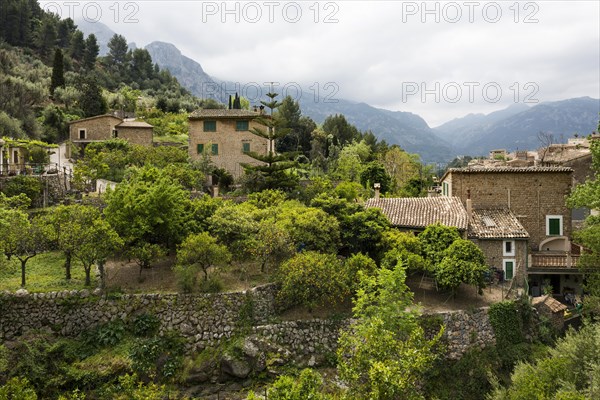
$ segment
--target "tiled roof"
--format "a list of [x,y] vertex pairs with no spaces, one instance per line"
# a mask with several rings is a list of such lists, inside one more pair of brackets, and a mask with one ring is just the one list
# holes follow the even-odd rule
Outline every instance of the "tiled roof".
[[469,228],[468,236],[483,239],[506,238],[528,238],[529,234],[510,210],[506,209],[473,209]]
[[552,297],[548,295],[538,297],[534,297],[532,301],[532,305],[536,308],[543,304],[545,306],[552,312],[555,313],[562,312],[568,308],[568,307]]
[[497,166],[499,167],[487,167],[469,166],[471,167],[459,168],[452,168],[448,169],[448,172],[457,173],[495,173],[499,172],[516,173],[541,172],[573,172],[572,168],[568,167],[543,166],[521,167]]
[[569,167],[551,166],[542,166],[520,167],[512,167],[504,165],[500,166],[479,166],[475,165],[462,168],[449,168],[444,174],[440,180],[440,182],[445,180],[449,173],[459,174],[482,173],[527,173],[550,172],[573,172],[573,169]]
[[153,128],[153,126],[143,121],[125,121],[115,126],[118,127],[122,127],[141,128]]
[[99,115],[81,119],[70,121],[69,124],[72,124],[81,122],[95,119],[109,117],[113,117],[111,118],[122,120],[122,119],[111,114],[102,114],[104,115]]
[[251,111],[247,110],[233,109],[198,109],[191,113],[189,116],[190,119],[220,118],[253,118],[258,116],[258,113]]
[[447,226],[453,226],[461,230],[466,230],[468,223],[467,213],[462,203],[458,197],[452,197],[441,196],[437,197],[417,198],[387,198],[371,199],[367,200],[365,207],[370,208],[380,208],[389,220],[392,225],[400,227],[413,228],[424,228],[430,225],[438,222]]

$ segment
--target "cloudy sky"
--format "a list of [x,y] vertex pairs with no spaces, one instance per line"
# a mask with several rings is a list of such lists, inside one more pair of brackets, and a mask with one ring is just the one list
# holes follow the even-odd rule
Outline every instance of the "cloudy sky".
[[207,73],[215,77],[244,84],[276,81],[290,87],[298,83],[308,91],[332,98],[342,98],[392,110],[408,111],[421,115],[432,127],[469,113],[488,113],[518,102],[530,104],[583,96],[600,98],[600,1],[458,1],[454,2],[420,1],[148,1],[110,1],[47,2],[59,5],[65,18],[70,11],[77,18],[97,19],[139,46],[158,40],[173,43],[187,56],[199,62]]

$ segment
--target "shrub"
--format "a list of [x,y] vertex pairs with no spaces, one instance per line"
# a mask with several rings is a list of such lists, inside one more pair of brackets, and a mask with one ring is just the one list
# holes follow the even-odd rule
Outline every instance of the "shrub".
[[19,175],[10,179],[4,186],[3,191],[4,194],[9,197],[17,196],[23,192],[31,201],[32,206],[35,205],[41,196],[42,190],[42,183],[35,177]]
[[0,387],[0,400],[36,400],[38,399],[37,395],[35,391],[31,386],[27,378],[14,377],[7,382],[4,386]]
[[309,251],[298,254],[281,265],[279,277],[282,287],[278,295],[278,299],[283,306],[303,305],[310,308],[328,303],[335,303],[344,300],[349,293],[347,273],[335,255]]
[[133,331],[134,335],[139,336],[150,336],[155,334],[160,326],[160,320],[156,316],[149,314],[140,314],[134,319],[133,324]]

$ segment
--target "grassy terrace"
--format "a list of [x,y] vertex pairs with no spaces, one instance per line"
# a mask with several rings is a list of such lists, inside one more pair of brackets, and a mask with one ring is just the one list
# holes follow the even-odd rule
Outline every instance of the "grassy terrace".
[[[65,280],[64,260],[64,255],[60,252],[47,252],[39,255],[29,260],[26,269],[26,289],[31,292],[46,292],[66,290],[80,289],[84,288],[85,275],[84,270],[80,263],[76,260],[72,260],[71,274],[73,278],[69,281]],[[10,261],[2,260],[0,266],[0,290],[16,291],[21,288],[21,270],[19,260],[13,257]],[[97,286],[94,278],[92,275],[92,287]]]

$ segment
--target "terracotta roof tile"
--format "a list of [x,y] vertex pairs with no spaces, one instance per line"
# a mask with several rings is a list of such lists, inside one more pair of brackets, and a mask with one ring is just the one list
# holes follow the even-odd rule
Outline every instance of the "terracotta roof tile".
[[528,238],[529,234],[521,224],[514,214],[509,209],[473,209],[469,228],[468,236],[483,239],[506,238]]
[[143,121],[125,121],[115,126],[119,127],[144,128],[153,128],[153,126]]
[[380,208],[389,220],[392,225],[400,227],[413,228],[424,228],[430,225],[438,222],[447,226],[453,226],[461,230],[466,230],[468,223],[467,213],[462,203],[458,197],[451,197],[442,196],[438,197],[416,198],[389,198],[371,199],[367,200],[365,207],[370,208]]
[[255,112],[247,110],[233,109],[198,109],[191,113],[189,116],[190,119],[222,118],[253,118],[259,116],[259,114]]
[[553,313],[562,312],[568,308],[568,307],[552,297],[547,295],[539,297],[535,297],[532,302],[532,305],[537,308],[541,305],[545,306],[553,312]]
[[478,166],[469,166],[471,167],[459,168],[452,168],[448,169],[448,172],[457,173],[495,173],[499,172],[516,173],[541,172],[571,172],[574,170],[569,167],[545,166],[520,167],[500,166],[494,167]]

